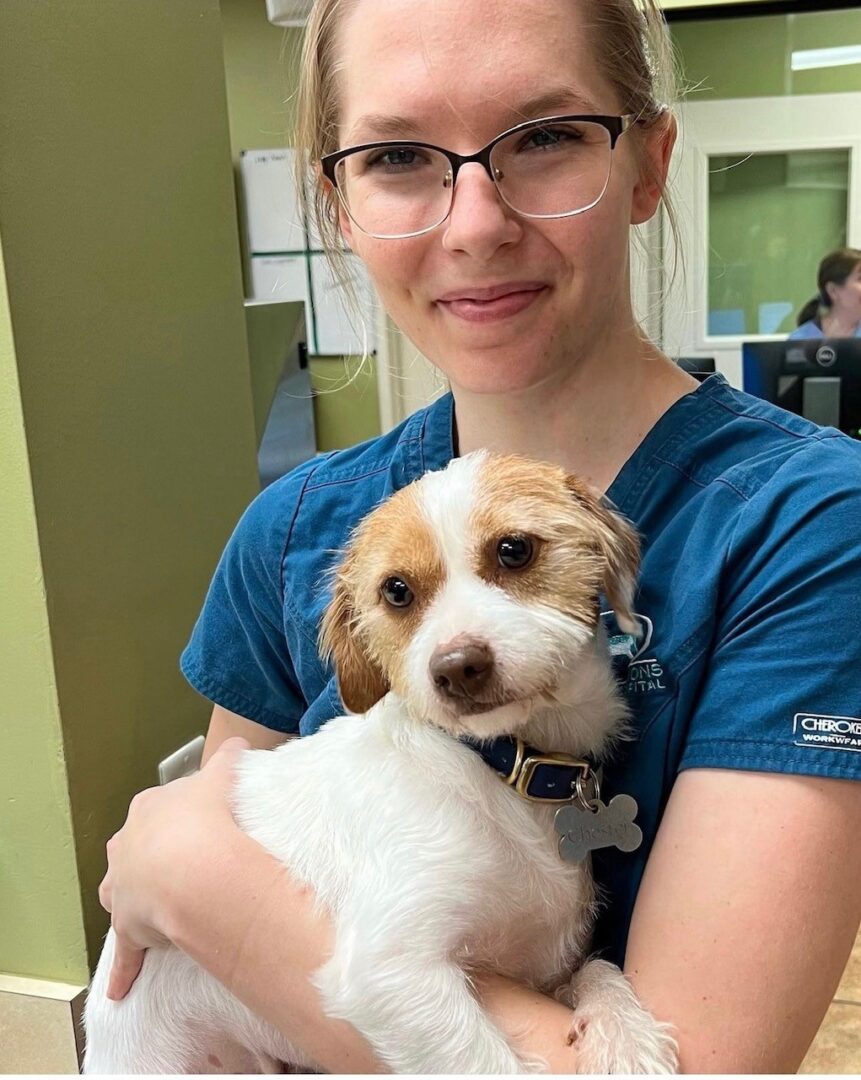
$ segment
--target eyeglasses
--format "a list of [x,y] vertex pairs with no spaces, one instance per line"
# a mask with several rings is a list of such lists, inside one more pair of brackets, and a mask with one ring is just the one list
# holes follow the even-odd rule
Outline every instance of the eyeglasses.
[[563,218],[583,213],[594,207],[606,192],[611,175],[612,153],[621,134],[636,122],[633,116],[561,115],[525,122],[501,133],[477,153],[464,156],[428,143],[412,141],[387,141],[358,145],[323,156],[320,160],[323,173],[331,181],[347,214],[359,230],[378,239],[397,239],[421,235],[439,226],[450,215],[458,172],[466,163],[482,164],[504,202],[517,213],[528,218]]

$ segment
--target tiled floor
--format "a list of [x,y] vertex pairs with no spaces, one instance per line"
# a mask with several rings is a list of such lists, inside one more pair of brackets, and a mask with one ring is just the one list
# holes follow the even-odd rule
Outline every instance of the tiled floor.
[[0,974],[0,1076],[8,1074],[73,1074],[77,1072],[80,1049],[80,1022],[85,993],[84,987]]
[[849,963],[825,1020],[799,1072],[805,1074],[813,1073],[826,1074],[861,1074],[861,932],[859,932]]

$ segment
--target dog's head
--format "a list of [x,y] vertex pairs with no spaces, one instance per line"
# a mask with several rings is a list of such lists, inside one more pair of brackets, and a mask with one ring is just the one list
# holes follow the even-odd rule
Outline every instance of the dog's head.
[[598,593],[607,595],[622,629],[637,633],[631,605],[639,553],[637,537],[629,524],[604,507],[588,486],[554,466],[517,457],[478,452],[453,461],[444,471],[429,473],[371,512],[355,530],[335,577],[332,599],[322,621],[321,650],[333,659],[343,701],[352,712],[366,711],[391,688],[404,700],[411,713],[458,735],[485,737],[513,733],[540,708],[564,700],[564,680],[572,678],[580,651],[591,644],[599,614]]

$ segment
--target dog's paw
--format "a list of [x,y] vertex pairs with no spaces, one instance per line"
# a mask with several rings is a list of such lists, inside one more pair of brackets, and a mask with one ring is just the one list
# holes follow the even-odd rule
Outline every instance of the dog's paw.
[[568,1038],[575,1053],[575,1069],[578,1074],[673,1074],[678,1069],[678,1049],[669,1025],[659,1022],[640,1005],[632,988],[618,968],[601,961],[592,961],[576,976],[571,989],[575,1010]]

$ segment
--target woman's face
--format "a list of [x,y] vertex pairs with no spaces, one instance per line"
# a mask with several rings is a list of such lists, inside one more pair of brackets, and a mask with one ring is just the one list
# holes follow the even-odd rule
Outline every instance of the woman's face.
[[832,313],[852,322],[858,323],[861,319],[861,262],[854,269],[842,286],[832,283],[827,286],[832,302]]
[[[430,233],[406,239],[375,240],[354,227],[342,210],[341,227],[350,247],[364,260],[386,309],[403,332],[458,386],[477,393],[512,391],[538,385],[566,368],[578,350],[578,342],[589,342],[630,321],[628,265],[629,224],[649,219],[658,204],[658,190],[639,183],[631,141],[636,132],[627,132],[617,143],[609,187],[601,202],[581,216],[542,220],[520,217],[500,200],[486,171],[478,164],[465,165],[459,173],[450,217]],[[463,154],[474,153],[499,133],[525,120],[562,113],[620,114],[620,103],[599,71],[581,27],[574,0],[358,0],[339,30],[340,147],[396,138],[423,140]],[[442,298],[497,286],[512,287],[513,296],[494,307]],[[673,137],[664,137],[654,150],[659,159],[671,149]],[[391,125],[392,117],[404,118],[403,128]]]

